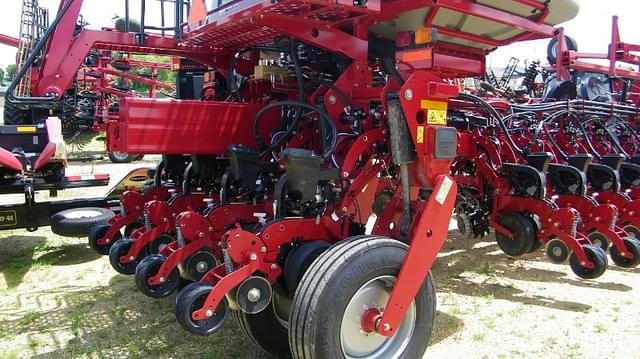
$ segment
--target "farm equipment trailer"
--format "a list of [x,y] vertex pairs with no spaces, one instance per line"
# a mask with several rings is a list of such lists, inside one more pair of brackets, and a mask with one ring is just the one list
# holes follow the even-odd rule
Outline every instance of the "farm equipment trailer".
[[[558,137],[574,135],[570,113],[553,113],[559,107],[585,105],[596,116],[625,115],[638,109],[628,104],[612,104],[613,112],[603,112],[610,104],[532,100],[518,105],[499,98],[482,98],[458,92],[457,78],[484,76],[486,55],[498,46],[563,34],[553,26],[577,16],[578,6],[574,1],[463,1],[459,0],[409,1],[301,1],[297,0],[173,1],[174,26],[148,26],[147,1],[141,1],[141,20],[133,27],[125,0],[124,31],[75,30],[83,0],[62,0],[56,17],[26,60],[27,67],[34,67],[32,93],[25,98],[10,92],[9,101],[26,107],[51,107],[59,103],[85,57],[94,50],[175,56],[191,61],[196,70],[186,81],[184,96],[174,99],[124,97],[119,101],[118,116],[106,120],[108,150],[163,155],[154,184],[141,191],[125,191],[121,197],[122,212],[107,222],[92,227],[88,243],[121,273],[134,275],[136,286],[149,297],[164,297],[177,291],[175,314],[183,329],[198,335],[215,335],[231,316],[250,340],[272,354],[297,358],[422,357],[429,341],[435,317],[435,288],[430,269],[444,242],[453,208],[468,219],[460,222],[481,236],[493,226],[499,246],[507,255],[522,256],[545,244],[553,260],[568,260],[577,276],[590,279],[602,275],[607,267],[606,247],[617,265],[637,266],[640,246],[630,233],[638,221],[635,168],[589,147],[591,127],[567,142],[581,141],[574,152],[567,151]],[[29,71],[24,67],[19,70],[16,83]],[[42,62],[34,61],[47,43]],[[206,87],[198,79],[202,76],[212,80]],[[364,229],[370,218],[374,221],[370,233]]]

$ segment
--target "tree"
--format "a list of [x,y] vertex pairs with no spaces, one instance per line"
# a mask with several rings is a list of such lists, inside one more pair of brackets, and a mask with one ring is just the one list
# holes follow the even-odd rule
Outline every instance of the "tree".
[[6,80],[10,82],[13,81],[14,76],[17,70],[16,71],[16,66],[15,64],[11,64],[7,66],[5,71],[6,75]]
[[5,72],[1,67],[0,69],[0,85],[4,85],[5,81]]

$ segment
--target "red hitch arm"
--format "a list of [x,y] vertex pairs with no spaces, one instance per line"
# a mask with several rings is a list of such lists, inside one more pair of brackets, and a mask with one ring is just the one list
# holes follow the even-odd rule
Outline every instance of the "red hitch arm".
[[385,336],[393,336],[403,319],[407,310],[414,299],[419,289],[423,284],[433,264],[447,237],[449,223],[454,206],[457,193],[457,185],[451,176],[441,175],[436,178],[433,193],[419,219],[411,241],[407,255],[403,264],[389,300],[381,317],[368,316],[368,319],[376,321],[367,325],[369,327],[375,327],[378,333]]

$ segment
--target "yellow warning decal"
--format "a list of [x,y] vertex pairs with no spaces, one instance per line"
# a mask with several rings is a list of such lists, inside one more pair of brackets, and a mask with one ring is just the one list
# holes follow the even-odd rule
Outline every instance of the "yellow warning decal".
[[421,100],[421,108],[427,110],[427,124],[434,125],[445,125],[447,121],[447,101],[441,101]]
[[419,143],[424,143],[424,126],[419,126],[421,125],[417,126],[416,142]]
[[20,126],[15,130],[20,133],[31,133],[36,132],[36,127],[34,126]]

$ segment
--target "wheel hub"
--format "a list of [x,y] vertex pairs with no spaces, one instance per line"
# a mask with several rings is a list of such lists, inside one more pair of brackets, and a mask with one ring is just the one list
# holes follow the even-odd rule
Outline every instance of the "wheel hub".
[[391,337],[382,336],[374,332],[369,324],[363,327],[363,321],[368,322],[364,317],[370,317],[385,310],[380,307],[389,301],[391,287],[396,280],[395,276],[381,276],[371,280],[358,289],[347,305],[342,319],[340,336],[343,354],[347,358],[397,358],[407,346],[415,328],[416,312],[415,303],[412,303],[395,334]]

